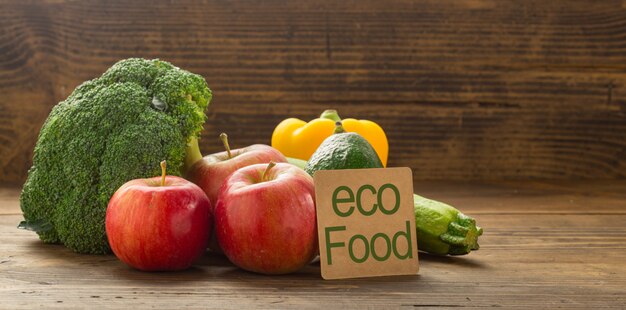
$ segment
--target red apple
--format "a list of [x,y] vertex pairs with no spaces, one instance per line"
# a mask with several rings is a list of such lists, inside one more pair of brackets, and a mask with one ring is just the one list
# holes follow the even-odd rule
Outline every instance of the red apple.
[[313,259],[318,250],[313,178],[303,170],[287,163],[256,164],[239,169],[229,176],[219,191],[218,200],[215,210],[216,235],[224,253],[232,263],[246,270],[266,274],[284,274],[299,270]]
[[[208,155],[195,162],[187,172],[186,178],[197,185],[204,190],[212,205],[215,206],[217,199],[219,189],[230,174],[240,168],[254,164],[263,163],[267,164],[271,161],[278,162],[286,162],[287,160],[279,151],[267,145],[257,144],[238,149],[230,150],[226,134],[222,133],[220,138],[224,144],[226,151]],[[211,250],[220,253],[222,252],[215,238],[212,236],[210,244]]]
[[165,176],[165,166],[163,161],[163,176],[153,178],[132,180],[121,186],[111,198],[106,213],[106,230],[110,246],[116,256],[125,263],[137,269],[147,271],[170,271],[186,269],[205,252],[211,231],[211,205],[204,192],[196,185],[182,178],[173,176]]
[[214,207],[219,189],[227,177],[237,169],[254,164],[262,163],[266,164],[271,161],[278,162],[286,162],[287,160],[279,151],[267,145],[257,144],[237,149],[230,150],[226,134],[222,133],[220,138],[224,144],[226,151],[221,152],[205,156],[200,160],[193,164],[185,177],[203,189]]

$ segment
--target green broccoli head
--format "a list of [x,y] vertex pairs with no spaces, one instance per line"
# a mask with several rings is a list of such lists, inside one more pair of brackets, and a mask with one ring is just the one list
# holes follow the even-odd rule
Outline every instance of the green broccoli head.
[[45,243],[61,243],[79,253],[103,254],[110,252],[105,230],[105,214],[109,199],[118,188],[129,180],[160,175],[159,162],[165,159],[168,163],[168,174],[181,175],[188,141],[199,136],[206,118],[205,113],[212,96],[206,82],[201,76],[179,69],[164,61],[133,58],[119,61],[99,78],[83,83],[64,101],[55,106],[41,129],[34,152],[33,165],[30,170],[20,198],[21,206],[25,220],[22,226],[36,231]]

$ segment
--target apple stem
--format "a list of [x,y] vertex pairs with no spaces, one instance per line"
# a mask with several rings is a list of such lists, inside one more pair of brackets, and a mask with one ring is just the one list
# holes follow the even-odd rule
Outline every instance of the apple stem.
[[221,133],[220,136],[220,138],[223,143],[228,155],[228,158],[231,159],[232,157],[231,151],[230,148],[228,141],[228,137],[226,133]]
[[275,166],[277,164],[273,161],[270,161],[268,165],[264,171],[261,177],[261,181],[265,183],[269,170]]
[[162,170],[161,181],[161,186],[165,186],[166,173],[166,169],[167,163],[166,165],[166,160],[162,160],[164,161],[160,162],[161,172]]
[[340,133],[344,133],[345,131],[345,130],[342,125],[342,123],[341,121],[337,121],[335,124],[335,129],[333,133],[335,134]]

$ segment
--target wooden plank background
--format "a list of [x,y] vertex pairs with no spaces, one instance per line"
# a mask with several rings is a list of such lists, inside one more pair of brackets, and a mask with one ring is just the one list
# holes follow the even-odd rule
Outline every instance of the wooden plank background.
[[342,116],[376,120],[387,132],[391,147],[390,166],[412,166],[416,179],[622,178],[626,176],[626,2],[618,1],[415,0],[311,1],[178,1],[174,2],[132,1],[41,1],[5,0],[0,3],[0,184],[20,184],[25,180],[37,134],[52,106],[67,96],[80,82],[97,76],[119,59],[130,57],[162,58],[204,76],[215,93],[200,148],[207,154],[221,149],[217,134],[227,131],[235,148],[254,143],[268,143],[275,124],[289,116],[311,119],[327,108],[337,108]]

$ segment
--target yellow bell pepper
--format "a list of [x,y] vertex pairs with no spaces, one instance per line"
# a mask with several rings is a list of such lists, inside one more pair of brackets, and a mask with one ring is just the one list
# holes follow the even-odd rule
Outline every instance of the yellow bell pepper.
[[357,132],[370,143],[377,153],[384,167],[386,167],[388,155],[388,142],[385,134],[382,128],[377,124],[368,120],[358,120],[350,118],[341,120],[335,110],[325,110],[319,118],[306,122],[296,118],[288,118],[279,123],[272,134],[271,145],[282,153],[287,157],[308,160],[322,142],[334,132],[336,122],[341,121],[346,132]]

